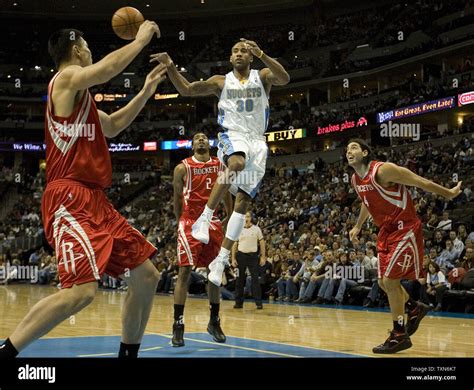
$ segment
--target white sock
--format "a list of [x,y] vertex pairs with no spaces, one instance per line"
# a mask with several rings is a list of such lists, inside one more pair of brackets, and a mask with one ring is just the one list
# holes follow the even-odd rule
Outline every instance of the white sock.
[[210,221],[212,219],[214,212],[214,210],[209,208],[206,204],[204,210],[201,215],[206,218],[206,219]]
[[238,241],[241,233],[245,224],[245,214],[238,213],[234,211],[229,219],[226,232],[226,236],[225,237],[233,241]]

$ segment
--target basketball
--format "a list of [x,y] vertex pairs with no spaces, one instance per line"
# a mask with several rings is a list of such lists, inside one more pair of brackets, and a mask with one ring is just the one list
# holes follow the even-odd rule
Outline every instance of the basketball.
[[112,18],[112,27],[116,35],[123,39],[128,40],[133,40],[135,37],[141,24],[144,22],[144,18],[141,12],[135,8],[131,7],[124,7],[117,10],[114,14]]

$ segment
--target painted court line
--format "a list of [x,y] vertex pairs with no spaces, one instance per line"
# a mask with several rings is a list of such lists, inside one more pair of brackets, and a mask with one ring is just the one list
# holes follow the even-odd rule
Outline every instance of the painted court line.
[[[280,356],[284,357],[301,358],[302,356],[288,354],[258,349],[248,347],[238,346],[232,344],[224,343],[217,343],[217,342],[201,340],[187,337],[183,337],[186,340],[207,344],[230,348],[245,350],[255,352]],[[169,338],[173,337],[172,336],[156,333],[147,333]]]
[[333,352],[334,353],[349,355],[354,355],[362,357],[374,357],[374,355],[362,354],[363,353],[353,352],[345,352],[334,350],[317,347],[299,345],[286,343],[287,342],[283,343],[258,339],[252,339],[244,337],[228,335],[231,337],[238,339],[242,339],[252,341],[256,341],[274,344],[278,345],[289,346],[299,348],[311,349],[317,351]]
[[[287,354],[279,352],[275,352],[259,349],[247,347],[233,345],[233,344],[220,343],[209,341],[202,340],[186,337],[183,338],[186,340],[196,342],[204,344],[214,345],[222,347],[244,350],[261,353],[285,357],[297,358],[301,358],[302,356]],[[115,356],[117,353],[99,353],[97,354],[78,355],[78,357],[92,357],[111,356]],[[142,349],[139,351],[142,352],[161,349],[165,347],[159,346],[161,347],[153,347]],[[149,334],[154,335],[170,339],[173,337],[165,334],[153,333],[146,333]],[[213,349],[205,349],[208,350],[215,350]]]
[[145,352],[154,350],[158,350],[163,348],[165,347],[159,346],[155,346],[157,347],[152,347],[141,349],[140,348],[140,352]]
[[93,357],[110,356],[117,356],[117,355],[116,351],[115,353],[103,353],[93,354],[77,355],[77,357],[85,358],[88,357]]

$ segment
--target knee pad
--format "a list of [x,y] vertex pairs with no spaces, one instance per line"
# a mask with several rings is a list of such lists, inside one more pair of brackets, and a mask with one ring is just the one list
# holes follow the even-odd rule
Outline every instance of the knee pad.
[[231,216],[229,220],[227,225],[226,238],[227,238],[233,241],[238,241],[239,238],[244,226],[245,222],[245,214],[241,214],[234,211]]

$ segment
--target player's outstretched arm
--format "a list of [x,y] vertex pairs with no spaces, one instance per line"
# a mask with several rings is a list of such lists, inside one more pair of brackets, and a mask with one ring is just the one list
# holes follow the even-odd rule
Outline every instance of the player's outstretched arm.
[[116,136],[131,124],[145,105],[147,101],[155,92],[158,84],[162,82],[166,77],[166,67],[161,64],[155,67],[147,76],[143,87],[139,93],[125,106],[117,111],[109,115],[98,109],[103,133],[106,137],[111,138]]
[[63,80],[67,80],[68,88],[79,91],[97,85],[102,84],[108,81],[122,72],[151,40],[155,33],[160,38],[160,31],[158,26],[155,22],[149,21],[145,21],[140,27],[137,33],[135,40],[119,49],[112,52],[96,63],[89,66],[83,67],[73,65],[65,68],[61,77]]
[[357,237],[364,223],[370,214],[365,204],[363,203],[362,202],[359,216],[355,226],[350,230],[349,235],[349,240],[353,242],[357,240]]
[[189,82],[177,69],[168,53],[164,52],[151,55],[150,63],[157,61],[166,65],[168,71],[168,75],[171,81],[179,93],[183,96],[203,96],[214,95],[219,96],[221,91],[224,79],[224,76],[218,75],[212,76],[208,79],[204,81]]
[[182,162],[175,167],[173,177],[173,198],[174,214],[178,222],[182,214],[183,200],[183,196],[184,178],[186,174],[186,168]]
[[450,189],[437,184],[429,180],[414,173],[408,169],[392,163],[385,163],[378,169],[376,180],[382,185],[388,185],[391,183],[396,183],[420,188],[428,192],[431,192],[442,196],[448,199],[452,199],[458,196],[462,192],[461,189],[462,180],[454,187]]
[[265,54],[254,41],[248,40],[244,38],[239,39],[246,44],[249,48],[250,52],[255,56],[259,58],[267,67],[260,71],[260,76],[262,80],[270,85],[285,85],[289,83],[290,79],[289,75],[284,68],[278,61],[271,57]]

